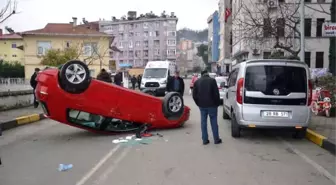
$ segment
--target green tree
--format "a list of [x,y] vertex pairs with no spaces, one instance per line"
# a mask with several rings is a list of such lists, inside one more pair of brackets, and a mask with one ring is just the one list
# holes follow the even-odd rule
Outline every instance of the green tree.
[[20,63],[16,61],[14,62],[4,61],[0,61],[0,78],[24,78],[25,74],[24,73],[24,66]]
[[[336,76],[336,38],[334,37],[330,37],[329,54],[329,69],[333,76]],[[336,4],[336,0],[332,0],[331,6],[330,9],[331,22],[334,23],[336,23],[336,9],[335,11]]]
[[51,66],[59,66],[65,63],[70,60],[77,59],[80,55],[77,49],[78,48],[68,48],[63,50],[55,49],[50,49],[42,58],[41,63],[42,65]]
[[209,70],[211,69],[211,67],[208,61],[208,45],[202,44],[197,48],[197,56],[201,57],[203,61],[206,66],[206,69]]
[[5,22],[6,20],[12,16],[13,15],[18,13],[16,12],[17,6],[17,1],[15,0],[8,0],[5,4],[0,10],[0,24]]

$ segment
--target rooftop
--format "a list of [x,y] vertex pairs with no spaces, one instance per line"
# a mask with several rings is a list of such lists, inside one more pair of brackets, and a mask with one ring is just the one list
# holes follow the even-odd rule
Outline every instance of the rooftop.
[[169,15],[164,11],[159,15],[154,14],[152,11],[148,13],[142,14],[141,13],[138,17],[136,11],[129,11],[128,14],[123,16],[119,19],[118,19],[114,16],[112,16],[112,20],[107,20],[103,19],[102,21],[100,18],[99,22],[116,23],[116,24],[133,22],[146,21],[165,20],[169,19],[178,21],[178,19],[174,12],[170,12],[172,13]]
[[14,33],[10,34],[1,34],[0,36],[0,40],[21,40],[22,38],[23,37],[19,34]]

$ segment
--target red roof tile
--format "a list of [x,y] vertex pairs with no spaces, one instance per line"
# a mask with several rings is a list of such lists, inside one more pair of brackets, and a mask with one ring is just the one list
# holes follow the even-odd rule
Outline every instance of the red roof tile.
[[12,33],[14,34],[6,34],[0,35],[0,40],[6,40],[11,39],[15,40],[22,39],[22,36],[16,33]]
[[85,25],[81,25],[73,26],[72,24],[66,23],[48,23],[44,28],[36,30],[27,31],[22,33],[24,35],[31,34],[52,35],[57,34],[62,35],[62,34],[66,35],[70,34],[71,35],[94,35],[105,36],[109,36],[109,35],[98,31],[96,28],[96,27],[95,23],[90,23],[90,28],[89,28]]

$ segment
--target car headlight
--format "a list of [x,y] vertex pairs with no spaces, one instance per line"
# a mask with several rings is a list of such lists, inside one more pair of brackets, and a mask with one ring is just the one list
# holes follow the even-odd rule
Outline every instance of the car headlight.
[[167,80],[165,80],[159,83],[163,84],[166,84],[167,82]]

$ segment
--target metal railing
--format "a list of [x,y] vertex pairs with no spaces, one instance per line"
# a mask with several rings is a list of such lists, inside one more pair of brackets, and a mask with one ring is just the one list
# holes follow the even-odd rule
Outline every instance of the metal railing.
[[0,78],[0,91],[12,91],[27,90],[32,89],[30,85],[29,80],[27,80],[23,78]]

